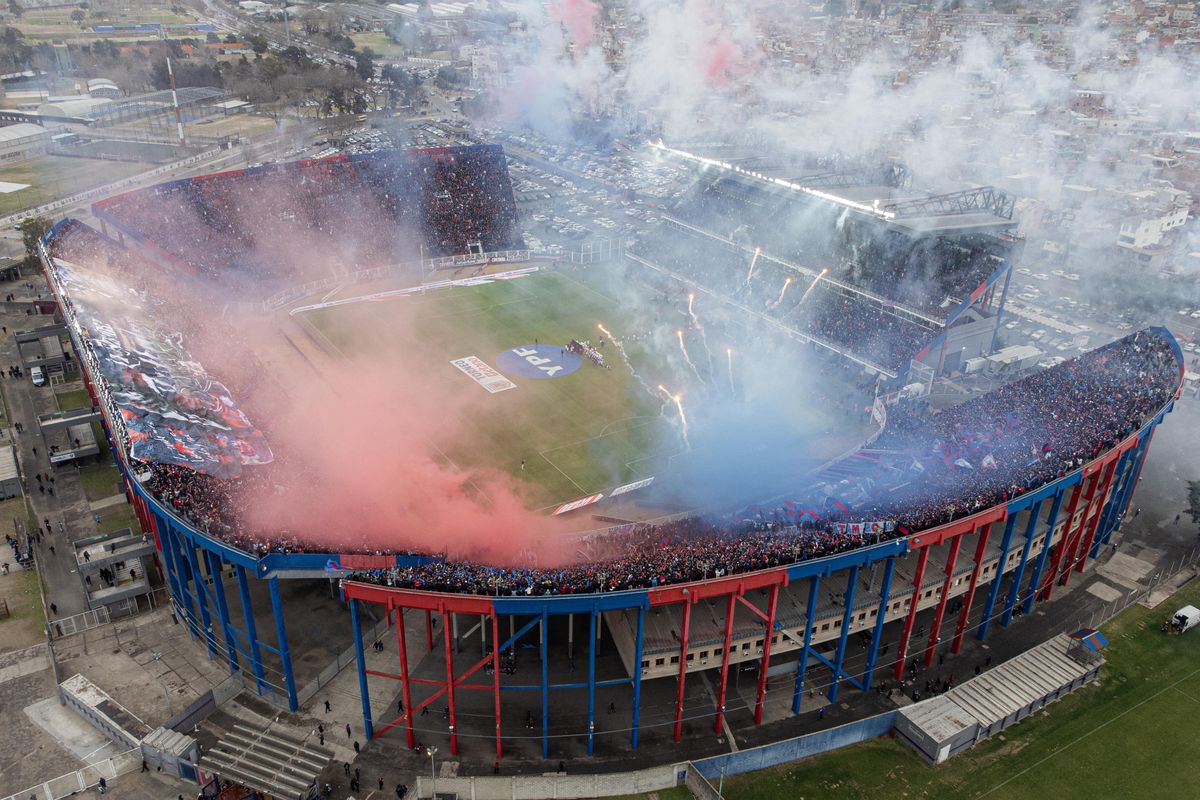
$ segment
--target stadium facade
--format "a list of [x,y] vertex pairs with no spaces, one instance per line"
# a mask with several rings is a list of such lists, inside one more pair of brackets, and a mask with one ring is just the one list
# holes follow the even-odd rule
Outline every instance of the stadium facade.
[[[769,674],[790,669],[793,713],[799,713],[805,688],[818,681],[833,701],[846,689],[869,690],[887,673],[899,678],[913,657],[930,666],[941,652],[958,653],[969,636],[984,641],[990,631],[1048,599],[1108,543],[1127,510],[1158,424],[1173,407],[1174,397],[1132,433],[1076,469],[1036,489],[947,524],[845,552],[770,569],[646,589],[590,594],[527,596],[482,596],[423,591],[341,580],[341,597],[353,633],[365,731],[372,738],[402,728],[409,747],[415,743],[414,719],[436,701],[447,706],[446,735],[455,754],[463,734],[493,738],[497,760],[504,755],[504,708],[539,702],[542,754],[550,753],[550,718],[561,703],[586,709],[586,723],[576,733],[594,752],[597,689],[627,686],[632,710],[630,745],[637,748],[644,681],[675,681],[672,736],[683,739],[686,685],[699,672],[712,671],[716,689],[714,728],[721,730],[732,666],[757,665],[755,722],[761,722]],[[119,431],[125,424],[89,342],[94,333],[81,325],[44,242],[44,268],[62,311],[93,401],[99,410],[130,501],[144,530],[152,533],[177,615],[212,659],[221,658],[262,696],[294,710],[310,695],[297,685],[289,637],[302,628],[305,609],[284,603],[280,587],[284,582],[420,563],[424,557],[346,553],[249,552],[197,528],[147,489]],[[584,619],[586,666],[569,681],[550,681],[551,622]],[[362,619],[367,603],[384,611],[396,638],[399,660],[394,673],[367,669]],[[425,650],[441,649],[445,675],[437,679],[412,675],[417,644],[408,640],[405,619],[424,618]],[[398,680],[404,708],[391,719],[374,719],[368,691],[368,674]],[[501,679],[504,654],[532,641],[539,655],[535,679],[522,683]],[[597,672],[597,644],[602,627],[608,631],[626,670],[622,677],[599,679]],[[456,659],[458,619],[478,624],[484,652],[481,658]],[[493,699],[492,719],[460,718],[457,701],[463,692],[489,693]],[[848,638],[853,633],[868,640],[865,665],[847,664]],[[274,636],[264,635],[254,598],[266,595]],[[881,655],[885,624],[899,628],[897,650]],[[1183,354],[1169,331],[1151,329],[1170,343],[1183,381]],[[915,629],[918,612],[934,611],[927,635]]]

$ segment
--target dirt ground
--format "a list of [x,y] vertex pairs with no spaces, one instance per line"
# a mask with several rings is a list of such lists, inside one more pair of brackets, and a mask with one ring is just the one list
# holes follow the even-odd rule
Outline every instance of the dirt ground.
[[[10,575],[0,575],[0,600],[7,605],[9,616],[0,618],[0,652],[4,652],[24,649],[45,642],[44,629],[45,622],[35,571],[21,569],[10,561]],[[5,561],[11,552],[7,546],[1,543]]]

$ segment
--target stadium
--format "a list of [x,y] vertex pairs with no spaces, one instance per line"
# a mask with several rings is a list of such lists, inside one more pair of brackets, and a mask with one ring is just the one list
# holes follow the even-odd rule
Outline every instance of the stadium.
[[579,268],[524,247],[503,151],[492,145],[334,157],[184,179],[108,198],[93,205],[94,224],[63,219],[44,238],[41,257],[133,507],[154,542],[161,573],[193,638],[263,698],[293,711],[314,697],[353,647],[367,737],[466,749],[485,760],[531,744],[542,757],[636,751],[640,740],[692,742],[721,727],[740,691],[756,725],[902,677],[913,659],[929,665],[1047,600],[1107,544],[1126,511],[1157,425],[1170,410],[1183,382],[1183,353],[1168,330],[1151,327],[1046,369],[998,378],[990,389],[953,403],[930,394],[934,383],[995,352],[1018,241],[1012,235],[1012,199],[989,188],[932,197],[913,192],[903,169],[820,164],[789,181],[658,146],[695,167],[695,181],[649,234],[630,244],[619,262]]

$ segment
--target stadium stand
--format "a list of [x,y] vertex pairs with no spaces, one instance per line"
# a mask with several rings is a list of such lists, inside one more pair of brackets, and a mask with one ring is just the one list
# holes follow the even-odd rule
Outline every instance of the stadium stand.
[[697,182],[669,213],[669,217],[740,243],[762,247],[764,252],[815,269],[830,268],[829,278],[870,292],[926,314],[942,318],[990,276],[1006,254],[1006,244],[995,237],[975,235],[955,238],[920,236],[888,228],[871,219],[861,219],[839,206],[733,173],[716,173]]
[[126,193],[96,203],[92,209],[100,219],[147,246],[151,251],[207,276],[263,293],[313,275],[298,274],[299,254],[328,253],[329,272],[392,264],[412,258],[466,254],[475,242],[487,253],[521,246],[515,202],[502,148],[491,144],[459,147],[379,152],[259,167],[176,181]]
[[[676,274],[755,312],[765,314],[794,329],[889,370],[898,370],[936,336],[932,325],[923,325],[912,317],[898,315],[886,306],[823,280],[812,288],[813,278],[788,269],[769,259],[761,258],[757,261],[752,279],[748,281],[744,255],[706,239],[700,234],[681,228],[668,226],[637,244],[635,255]],[[783,294],[782,289],[789,278],[793,282]]]
[[[430,564],[355,572],[354,579],[397,587],[509,596],[576,593],[652,587],[794,563],[933,528],[1029,492],[1070,472],[1132,433],[1170,400],[1181,368],[1167,335],[1148,329],[934,415],[899,404],[889,415],[890,424],[872,446],[887,451],[918,479],[877,486],[847,503],[823,490],[799,491],[796,504],[723,516],[692,516],[662,524],[634,525],[591,537],[583,563],[561,567],[500,567],[471,560],[472,553],[441,555]],[[253,555],[326,551],[322,544],[272,532],[244,529],[238,512],[270,485],[270,464],[244,469],[236,479],[220,478],[180,464],[143,460],[129,464],[144,486],[185,521],[240,550]],[[738,289],[736,277],[718,286],[786,317],[807,302],[819,311],[804,318],[812,331],[858,344],[902,338],[892,322],[868,316],[855,298],[818,285],[806,302],[798,285],[795,298],[767,299],[783,282],[785,269],[768,261],[749,288]],[[165,196],[187,196],[188,209],[201,205],[225,244],[204,251],[221,256],[203,269],[233,269],[241,236],[252,234],[245,221],[234,218],[241,198],[217,183],[211,187],[163,190]],[[350,171],[346,161],[332,160],[297,166],[315,185],[300,204],[308,215],[324,203],[317,188],[362,181],[369,170]],[[453,177],[462,160],[422,163],[427,150],[409,164],[424,164],[437,187],[473,197],[490,178]],[[75,248],[101,248],[112,259],[114,243],[80,226],[64,225],[51,241],[52,254],[70,260]],[[651,253],[678,269],[727,276],[712,248],[698,248],[685,259],[676,248]],[[437,197],[418,218],[434,228],[453,225],[470,207]],[[396,196],[390,219],[408,219],[407,200]],[[105,393],[110,420],[126,413]],[[480,176],[489,175],[489,155],[480,152]],[[881,358],[899,353],[880,349]]]

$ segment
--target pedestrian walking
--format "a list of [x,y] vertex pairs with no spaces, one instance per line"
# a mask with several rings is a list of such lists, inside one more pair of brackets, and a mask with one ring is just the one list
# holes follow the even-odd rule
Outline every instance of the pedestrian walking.
[[352,731],[351,726],[350,724],[346,724],[345,728],[348,739],[352,737]]
[[331,710],[331,705],[329,701],[325,699],[324,703],[325,713],[329,713]]

